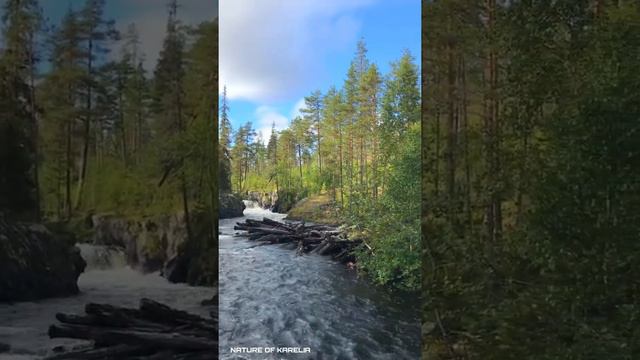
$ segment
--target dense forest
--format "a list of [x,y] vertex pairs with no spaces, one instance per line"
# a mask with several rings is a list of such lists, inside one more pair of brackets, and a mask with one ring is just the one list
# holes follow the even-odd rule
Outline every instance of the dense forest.
[[423,0],[423,143],[424,325],[423,356],[432,359],[631,359],[640,357],[640,242],[640,145],[638,134],[640,114],[640,3],[629,1],[531,1]]
[[[203,246],[212,251],[210,282],[216,282],[215,243],[217,224],[217,130],[217,54],[218,30],[217,19],[193,27],[185,26],[179,19],[177,0],[169,2],[165,39],[153,71],[150,75],[143,65],[145,56],[136,24],[132,23],[120,32],[116,23],[104,15],[105,0],[88,0],[78,9],[70,8],[58,24],[48,24],[37,0],[6,0],[2,9],[2,45],[0,57],[0,211],[11,217],[24,220],[63,223],[72,227],[93,213],[112,213],[128,217],[137,217],[176,212],[184,213],[188,235],[208,233]],[[204,221],[192,221],[196,216]]]
[[336,221],[352,227],[368,244],[358,255],[360,267],[369,273],[378,283],[392,283],[402,288],[417,289],[420,285],[419,207],[420,191],[420,105],[419,72],[412,56],[407,52],[391,65],[390,74],[382,75],[377,65],[369,61],[365,42],[360,40],[342,87],[331,86],[324,94],[317,90],[305,97],[301,115],[292,119],[288,128],[278,131],[274,128],[267,140],[255,132],[250,121],[233,131],[229,119],[229,107],[224,90],[220,104],[220,190],[245,194],[250,191],[276,193],[280,202],[288,203],[285,210],[301,199],[312,196],[325,196]]

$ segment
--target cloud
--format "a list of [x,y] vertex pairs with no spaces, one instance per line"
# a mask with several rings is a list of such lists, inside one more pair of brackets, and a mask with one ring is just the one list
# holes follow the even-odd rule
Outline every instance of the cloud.
[[372,4],[375,0],[259,0],[221,1],[219,10],[220,14],[220,84],[227,84],[229,99],[242,99],[264,104],[273,101],[279,101],[300,91],[305,91],[304,85],[320,76],[324,70],[323,62],[334,51],[342,49],[356,39],[362,23],[353,15],[353,11]]
[[302,116],[301,109],[303,109],[306,107],[304,98],[302,98],[295,103],[290,115],[290,118],[293,119],[298,116]]
[[289,119],[283,115],[276,109],[272,107],[268,106],[260,106],[256,109],[254,114],[257,120],[257,124],[255,125],[256,133],[262,133],[262,138],[264,143],[267,143],[271,135],[272,130],[272,126],[275,126],[276,131],[282,130],[288,127],[289,123]]

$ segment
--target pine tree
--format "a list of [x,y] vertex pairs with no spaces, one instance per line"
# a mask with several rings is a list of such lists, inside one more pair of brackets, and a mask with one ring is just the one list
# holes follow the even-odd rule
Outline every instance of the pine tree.
[[108,49],[102,44],[119,36],[113,28],[113,21],[108,21],[103,18],[104,6],[104,0],[87,0],[84,7],[80,12],[80,17],[81,37],[86,47],[83,54],[85,59],[86,64],[85,85],[86,89],[85,98],[85,107],[83,117],[83,138],[81,154],[81,162],[74,206],[77,210],[81,205],[83,189],[87,174],[87,168],[91,136],[91,130],[93,111],[93,91],[96,81],[94,72],[96,68],[94,64],[98,56],[108,53]]
[[38,166],[39,156],[37,109],[35,93],[35,79],[38,56],[37,51],[37,38],[42,27],[43,19],[37,0],[9,1],[3,5],[2,34],[4,41],[4,48],[0,56],[0,89],[4,100],[0,109],[0,126],[3,137],[2,141],[3,147],[0,151],[3,167],[0,177],[2,192],[0,208],[18,211],[28,218],[39,220],[41,215]]

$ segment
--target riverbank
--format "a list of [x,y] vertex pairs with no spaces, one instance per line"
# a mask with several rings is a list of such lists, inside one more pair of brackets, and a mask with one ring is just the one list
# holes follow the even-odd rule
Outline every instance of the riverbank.
[[390,213],[387,207],[383,204],[370,202],[362,209],[352,214],[344,214],[330,194],[325,193],[317,195],[310,196],[297,202],[287,214],[286,220],[302,221],[333,226],[342,231],[348,239],[362,243],[353,250],[354,266],[361,272],[366,273],[372,282],[392,288],[413,292],[419,292],[421,267],[420,254],[419,216],[415,216],[413,209],[408,207]]
[[[218,267],[204,251],[198,251],[209,239],[205,213],[193,212],[191,218],[193,241],[188,242],[184,216],[179,213],[163,216],[137,217],[100,214],[75,218],[72,222],[44,225],[0,222],[0,301],[8,299],[14,303],[0,303],[0,358],[38,359],[52,354],[54,348],[68,350],[77,345],[84,346],[87,342],[83,340],[51,339],[46,331],[55,320],[57,313],[81,313],[87,303],[101,303],[117,306],[132,307],[143,297],[208,318],[217,301],[210,301],[204,306],[200,303],[216,294],[217,277],[207,276],[211,272],[197,259],[209,259],[209,267]],[[207,286],[191,286],[187,283]]]
[[337,226],[342,225],[340,220],[337,206],[329,194],[322,194],[310,196],[299,201],[287,212],[286,220],[306,221],[324,225]]

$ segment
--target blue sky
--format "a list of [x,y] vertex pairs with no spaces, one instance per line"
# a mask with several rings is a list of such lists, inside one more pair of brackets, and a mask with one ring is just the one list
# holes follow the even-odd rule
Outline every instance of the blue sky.
[[[130,23],[135,22],[140,34],[142,49],[146,56],[145,66],[146,70],[152,70],[155,65],[165,34],[167,15],[167,8],[168,0],[105,0],[105,18],[115,20],[117,28],[124,32]],[[191,25],[197,24],[203,21],[212,19],[217,15],[218,7],[218,0],[179,0],[178,16],[183,23]],[[61,19],[70,7],[75,10],[80,9],[84,4],[85,0],[39,0],[46,16],[50,19],[50,24],[58,25]],[[1,4],[6,0],[0,0]]]
[[278,129],[285,128],[291,118],[297,114],[304,97],[316,89],[326,91],[331,85],[342,86],[350,63],[355,53],[357,40],[363,37],[367,45],[369,59],[379,67],[383,74],[388,73],[392,61],[397,60],[405,49],[409,50],[418,64],[420,53],[421,4],[419,0],[259,0],[222,1],[220,8],[220,87],[226,84],[229,97],[230,117],[234,130],[249,120],[253,123],[254,128],[262,132],[265,139],[269,137],[271,125],[274,121]]

